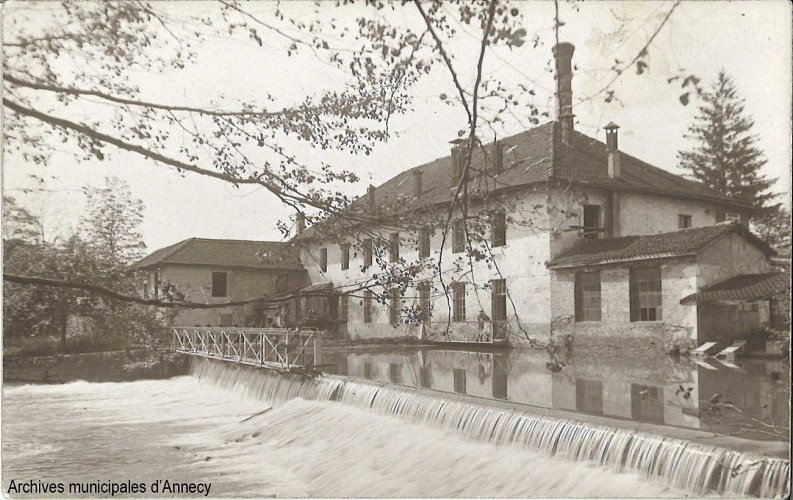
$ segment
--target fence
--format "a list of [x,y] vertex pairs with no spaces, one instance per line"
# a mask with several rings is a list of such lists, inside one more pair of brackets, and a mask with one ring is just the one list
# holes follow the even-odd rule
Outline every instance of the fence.
[[428,329],[428,335],[427,340],[435,342],[441,342],[490,345],[506,343],[508,328],[506,322],[497,322],[493,323],[489,322],[480,323],[477,321],[468,321],[466,322],[453,322],[449,324],[443,323],[432,324]]
[[178,352],[240,363],[249,365],[288,370],[299,368],[311,368],[321,359],[320,355],[322,332],[314,329],[305,329],[295,330],[267,328],[209,327],[173,327],[173,349]]

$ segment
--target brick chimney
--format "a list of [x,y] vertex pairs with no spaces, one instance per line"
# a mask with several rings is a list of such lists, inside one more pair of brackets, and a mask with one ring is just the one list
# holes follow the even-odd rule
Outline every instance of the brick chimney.
[[555,76],[556,84],[555,107],[555,113],[556,119],[559,123],[562,141],[568,144],[573,134],[573,124],[572,89],[571,85],[572,75],[572,67],[571,62],[575,47],[570,43],[564,42],[556,45],[552,50],[555,60]]
[[374,186],[370,184],[367,190],[367,197],[368,205],[370,209],[374,209],[376,206],[376,201],[375,194],[376,190],[375,186]]
[[619,126],[612,122],[604,127],[606,131],[606,142],[608,158],[608,176],[612,179],[620,177],[621,173],[620,162],[620,153],[618,147],[618,132]]
[[417,169],[412,172],[414,183],[414,197],[419,198],[422,193],[422,172]]
[[298,235],[302,234],[305,229],[305,215],[301,212],[297,212],[295,217],[296,227],[296,231],[297,235]]

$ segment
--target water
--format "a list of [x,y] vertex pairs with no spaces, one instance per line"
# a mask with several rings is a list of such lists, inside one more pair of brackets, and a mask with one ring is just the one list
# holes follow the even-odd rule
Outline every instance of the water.
[[[5,387],[3,411],[3,489],[7,492],[9,481],[35,479],[66,482],[131,481],[148,484],[155,480],[211,482],[210,496],[357,497],[487,496],[492,497],[612,497],[629,494],[634,497],[680,497],[682,492],[631,474],[617,474],[583,463],[574,463],[526,450],[467,440],[449,431],[415,424],[335,402],[294,399],[275,404],[190,377],[170,380]],[[259,384],[264,393],[279,384],[278,378],[264,377],[275,384]],[[274,391],[278,400],[289,393]]]
[[[578,355],[573,359],[565,359],[563,369],[556,371],[549,369],[547,357],[541,351],[523,350],[472,351],[433,349],[404,349],[376,352],[337,351],[325,353],[322,363],[325,371],[373,381],[417,387],[519,404],[660,426],[692,429],[734,434],[757,441],[788,442],[790,419],[790,366],[784,361],[744,360],[724,362],[712,358],[698,362],[667,357],[639,359],[599,354]],[[708,403],[717,394],[721,401],[731,403],[741,411],[721,412]],[[771,443],[755,447],[765,452],[781,448]]]
[[[9,479],[64,481],[134,481],[148,484],[157,479],[212,483],[211,496],[354,497],[358,496],[585,497],[780,496],[785,490],[789,463],[693,442],[667,438],[601,423],[632,418],[642,426],[711,429],[698,401],[713,388],[744,391],[743,410],[752,410],[752,388],[761,384],[760,409],[775,415],[765,407],[776,399],[756,367],[739,367],[734,377],[703,377],[689,364],[622,363],[579,359],[554,373],[537,353],[479,353],[415,350],[361,354],[348,352],[328,354],[329,369],[357,378],[322,377],[310,379],[218,362],[195,360],[192,376],[168,380],[105,384],[74,383],[57,386],[3,387],[3,488],[7,491]],[[582,423],[539,412],[543,406],[597,415],[597,423]],[[657,391],[687,382],[694,396],[672,398]],[[787,379],[783,364],[764,364],[765,379]],[[772,449],[779,442],[761,432],[758,447]],[[717,379],[726,379],[732,386],[716,385]],[[677,400],[698,402],[682,407]]]

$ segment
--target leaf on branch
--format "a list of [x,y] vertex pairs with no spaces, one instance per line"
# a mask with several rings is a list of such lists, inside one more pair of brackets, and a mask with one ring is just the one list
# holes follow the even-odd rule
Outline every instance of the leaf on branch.
[[685,106],[687,106],[689,103],[689,98],[690,92],[689,92],[682,94],[679,98],[680,102]]

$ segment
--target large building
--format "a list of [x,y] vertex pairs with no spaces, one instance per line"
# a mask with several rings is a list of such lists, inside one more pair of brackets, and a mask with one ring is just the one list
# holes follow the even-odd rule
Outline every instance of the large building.
[[[770,276],[774,271],[767,257],[774,252],[745,228],[754,209],[750,204],[727,197],[618,150],[618,126],[610,123],[605,129],[605,143],[576,131],[572,114],[571,69],[572,45],[564,43],[555,48],[558,82],[556,120],[474,150],[465,195],[466,218],[457,205],[450,213],[450,207],[457,194],[467,150],[455,143],[450,155],[401,173],[381,186],[373,187],[349,209],[371,215],[379,223],[326,221],[301,231],[296,238],[311,283],[330,283],[340,295],[341,334],[354,338],[414,335],[444,340],[472,340],[481,333],[484,317],[496,336],[514,343],[529,339],[547,339],[553,334],[571,334],[577,343],[588,341],[663,347],[694,344],[719,336],[714,319],[692,295],[736,276]],[[399,279],[404,268],[430,262],[423,268],[416,267],[408,285],[378,293],[384,275]],[[754,296],[732,305],[762,323],[765,297]],[[470,234],[485,235],[485,252],[471,248]],[[439,230],[448,214],[448,231]],[[723,341],[738,335],[731,332]]]
[[172,290],[185,294],[189,300],[210,303],[264,297],[279,299],[256,307],[183,311],[178,319],[181,325],[212,326],[312,326],[351,339],[413,336],[438,341],[523,343],[556,337],[575,344],[687,350],[710,340],[724,345],[748,335],[777,316],[769,299],[788,283],[769,259],[775,252],[747,229],[753,205],[725,196],[620,151],[617,124],[605,126],[605,143],[574,130],[571,83],[573,46],[564,42],[555,48],[557,79],[556,120],[476,149],[466,170],[468,152],[463,141],[453,141],[450,155],[406,171],[375,188],[350,206],[346,217],[330,217],[306,229],[303,215],[296,217],[297,235],[288,243],[190,239],[152,253],[135,265],[147,274],[146,296]]

